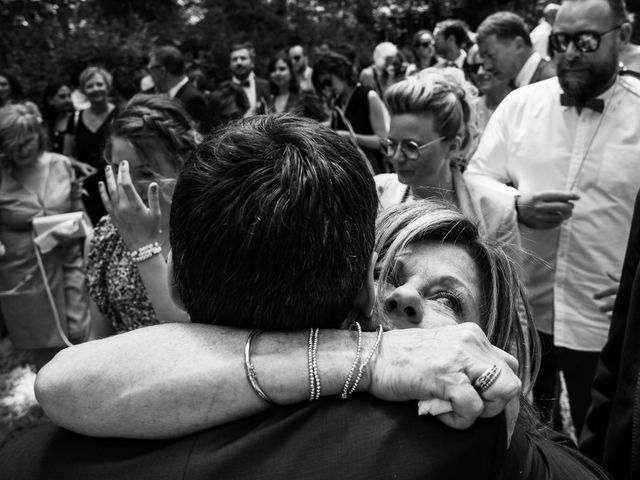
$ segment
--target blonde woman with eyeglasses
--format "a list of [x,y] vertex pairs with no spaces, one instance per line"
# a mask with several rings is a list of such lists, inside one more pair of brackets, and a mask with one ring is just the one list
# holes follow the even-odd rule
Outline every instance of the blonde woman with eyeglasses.
[[508,246],[514,257],[521,246],[513,200],[507,187],[492,189],[471,182],[463,177],[457,160],[461,152],[465,151],[471,141],[471,131],[472,111],[470,93],[448,75],[428,70],[416,76],[393,85],[387,90],[385,97],[391,116],[389,135],[380,142],[382,151],[392,164],[396,173],[376,175],[375,179],[381,210],[400,203],[426,199],[439,199],[449,202],[478,224],[479,230],[487,239],[499,241]]

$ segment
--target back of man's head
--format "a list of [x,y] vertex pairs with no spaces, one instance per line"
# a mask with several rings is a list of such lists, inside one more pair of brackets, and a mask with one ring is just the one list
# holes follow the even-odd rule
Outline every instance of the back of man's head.
[[468,30],[464,22],[458,19],[448,19],[438,23],[436,26],[436,30],[442,33],[445,39],[451,36],[454,37],[456,44],[459,48],[465,48],[470,42]]
[[501,11],[488,16],[479,26],[477,30],[477,41],[479,42],[494,34],[499,41],[512,40],[518,37],[522,38],[525,45],[532,48],[532,45],[527,26],[522,17],[514,13],[506,11]]
[[185,71],[185,60],[180,50],[173,46],[161,46],[154,49],[152,53],[158,64],[163,66],[166,71],[171,75],[177,76],[184,75]]
[[170,234],[175,288],[193,322],[222,324],[249,328],[294,329],[312,326],[337,328],[345,317],[364,282],[373,246],[377,198],[373,181],[364,162],[350,143],[331,130],[307,119],[285,116],[256,116],[233,123],[216,133],[200,146],[178,180],[172,201]]

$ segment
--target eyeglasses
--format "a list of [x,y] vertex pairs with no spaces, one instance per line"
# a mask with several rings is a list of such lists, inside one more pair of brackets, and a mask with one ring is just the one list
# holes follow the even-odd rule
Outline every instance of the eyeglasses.
[[570,43],[574,44],[578,51],[585,53],[595,52],[599,48],[601,37],[604,35],[622,28],[622,24],[611,29],[601,33],[590,31],[583,31],[572,34],[560,33],[554,33],[549,36],[549,39],[551,47],[554,51],[562,53],[567,51]]
[[332,87],[332,80],[330,76],[328,77],[326,77],[319,79],[318,83],[320,87],[320,89],[329,88],[327,87]]
[[300,60],[301,60],[302,57],[298,55],[296,56],[291,56],[291,60],[296,62]]
[[418,42],[416,45],[416,47],[429,48],[433,46],[433,41],[421,41],[423,42]]
[[395,155],[399,148],[405,157],[409,160],[416,160],[419,158],[421,150],[445,138],[446,137],[442,136],[425,144],[420,145],[414,141],[404,139],[398,142],[398,141],[390,137],[379,140],[383,155],[389,158],[393,157]]

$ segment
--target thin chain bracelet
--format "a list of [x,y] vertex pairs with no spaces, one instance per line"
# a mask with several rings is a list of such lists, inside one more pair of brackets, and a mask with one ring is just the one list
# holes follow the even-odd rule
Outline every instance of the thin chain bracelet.
[[317,354],[318,348],[319,329],[317,327],[314,331],[314,335],[312,351],[312,365],[313,377],[315,384],[315,397],[311,400],[318,400],[321,395],[321,387],[318,368]]
[[349,328],[351,331],[355,325],[357,332],[357,345],[356,356],[349,372],[342,391],[341,396],[343,400],[348,398],[349,393],[349,388],[354,373],[360,359],[362,348],[362,331],[361,326],[358,321],[354,321]]
[[348,393],[350,395],[354,393],[361,379],[365,369],[373,356],[376,352],[381,342],[383,330],[382,324],[378,328],[378,333],[376,341],[364,362],[360,366],[358,373],[354,382],[351,388]]

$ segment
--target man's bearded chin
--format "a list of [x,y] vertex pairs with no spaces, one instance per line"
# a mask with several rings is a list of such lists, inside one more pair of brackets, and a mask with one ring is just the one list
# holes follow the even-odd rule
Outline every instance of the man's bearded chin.
[[563,91],[570,96],[581,99],[593,98],[602,93],[610,87],[615,80],[617,73],[617,69],[612,75],[612,71],[605,69],[596,70],[592,69],[583,71],[578,74],[566,68],[562,65],[558,63],[557,72],[559,82]]

